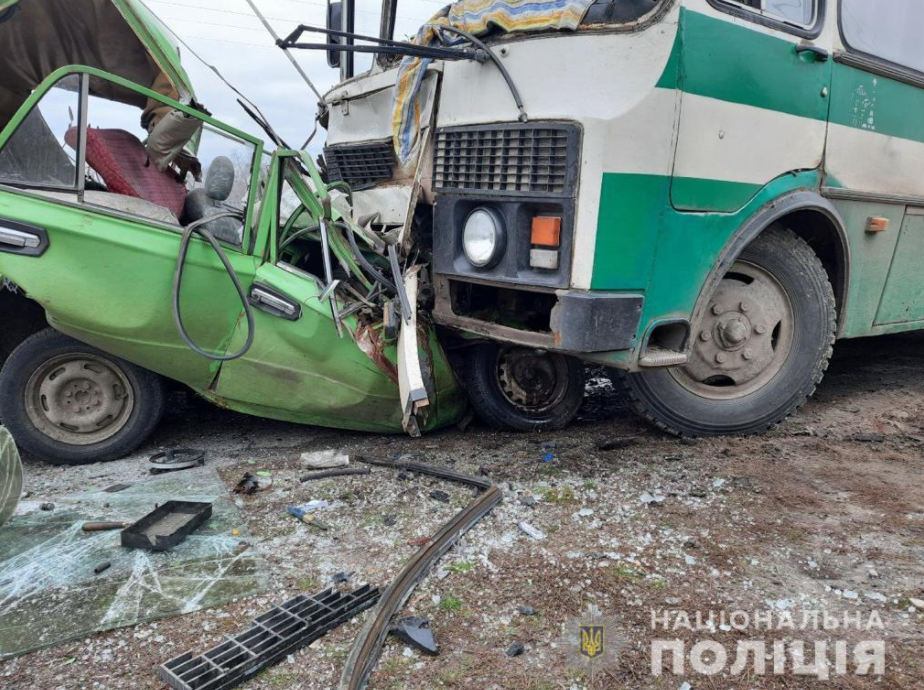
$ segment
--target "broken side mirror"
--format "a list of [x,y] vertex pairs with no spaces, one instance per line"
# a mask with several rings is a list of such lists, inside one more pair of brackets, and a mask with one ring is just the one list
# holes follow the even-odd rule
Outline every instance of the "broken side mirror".
[[[340,31],[342,28],[342,1],[332,2],[329,0],[327,8],[327,29]],[[330,67],[336,68],[340,67],[341,54],[339,50],[333,49],[328,49],[327,54],[327,62]],[[328,35],[327,44],[336,48],[342,44],[343,39],[337,36]]]

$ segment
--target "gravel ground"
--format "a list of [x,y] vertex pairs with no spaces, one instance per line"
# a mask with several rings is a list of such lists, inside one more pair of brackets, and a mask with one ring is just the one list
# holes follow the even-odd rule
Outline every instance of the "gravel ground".
[[[339,572],[353,573],[353,580],[386,586],[420,544],[472,498],[470,490],[441,481],[375,469],[372,475],[299,483],[301,452],[332,448],[376,458],[407,458],[473,474],[487,472],[504,490],[504,502],[450,551],[407,603],[406,614],[429,616],[442,653],[428,658],[394,640],[388,641],[369,687],[378,689],[495,688],[538,690],[593,688],[923,688],[924,672],[924,601],[924,336],[908,335],[839,344],[828,376],[815,399],[784,425],[763,437],[682,442],[654,431],[631,415],[605,379],[591,378],[580,419],[563,432],[532,435],[498,433],[475,425],[466,432],[451,429],[417,440],[302,427],[241,416],[179,397],[150,445],[129,459],[74,469],[28,463],[25,486],[31,503],[84,487],[143,480],[145,457],[161,448],[193,445],[208,449],[208,465],[217,468],[230,489],[245,471],[269,470],[273,479],[263,491],[238,499],[243,517],[270,570],[271,591],[215,609],[100,634],[0,663],[0,687],[7,689],[98,688],[160,688],[152,667],[186,650],[201,652],[242,629],[251,617],[297,593],[320,591]],[[741,640],[846,640],[852,645],[869,637],[886,639],[885,673],[879,676],[836,675],[824,683],[812,676],[728,674]],[[694,612],[772,611],[800,618],[807,611],[880,617],[884,629],[876,632],[743,631],[722,624],[710,631],[652,629],[652,618],[668,610]],[[358,618],[255,678],[243,687],[287,690],[333,687],[363,618]],[[666,637],[684,641],[716,640],[729,649],[724,675],[651,673],[651,643]],[[590,606],[600,612],[607,627],[607,655],[589,673],[568,634]],[[334,526],[328,533],[314,530],[285,515],[285,507],[327,498],[323,519]],[[524,520],[548,536],[536,541],[517,529]],[[517,642],[526,650],[514,658],[504,652]],[[448,502],[430,496],[437,488],[449,494]],[[523,615],[517,607],[534,607],[536,615]]]

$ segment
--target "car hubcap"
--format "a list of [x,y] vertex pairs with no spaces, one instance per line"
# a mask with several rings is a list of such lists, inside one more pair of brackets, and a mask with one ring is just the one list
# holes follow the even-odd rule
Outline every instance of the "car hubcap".
[[684,387],[700,396],[715,399],[736,399],[750,394],[767,384],[783,367],[792,348],[794,323],[792,305],[784,289],[770,273],[752,264],[738,262],[720,284],[699,327],[689,362],[684,366],[671,371],[673,375]]
[[122,429],[130,417],[134,404],[134,392],[124,373],[110,361],[87,354],[55,357],[37,369],[28,381],[25,400],[27,414],[36,428],[50,438],[72,445],[87,445],[100,442],[112,437]]
[[505,397],[516,407],[534,412],[542,411],[553,407],[563,399],[567,389],[567,367],[562,358],[542,351],[526,348],[506,348],[501,351],[498,360],[498,377],[501,389]]

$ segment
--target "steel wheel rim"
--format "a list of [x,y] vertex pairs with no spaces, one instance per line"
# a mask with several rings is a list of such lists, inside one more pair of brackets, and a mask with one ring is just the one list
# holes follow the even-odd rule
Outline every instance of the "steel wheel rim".
[[734,264],[717,289],[697,330],[689,363],[669,371],[675,380],[687,390],[703,398],[720,401],[734,401],[751,395],[765,386],[782,370],[793,349],[795,319],[791,300],[780,282],[768,271],[751,263],[740,261]]
[[109,360],[89,354],[82,353],[55,357],[38,367],[27,382],[25,394],[25,408],[30,421],[42,433],[52,439],[71,445],[85,446],[101,442],[113,437],[126,425],[134,408],[135,393],[125,373]]
[[546,352],[529,348],[509,347],[499,351],[497,362],[497,380],[501,393],[508,402],[518,409],[534,414],[540,414],[552,409],[563,400],[566,395],[568,386],[568,372],[566,363],[559,357],[555,357]]

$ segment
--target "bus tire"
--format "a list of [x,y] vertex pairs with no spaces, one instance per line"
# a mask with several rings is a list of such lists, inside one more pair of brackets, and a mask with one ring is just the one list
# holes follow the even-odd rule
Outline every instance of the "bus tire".
[[573,357],[526,347],[490,343],[476,345],[468,349],[467,369],[468,373],[467,389],[474,411],[483,422],[492,428],[520,431],[540,431],[560,429],[572,421],[582,404],[584,391],[584,368],[582,363]]
[[76,465],[117,459],[131,453],[145,441],[160,421],[165,408],[165,387],[160,376],[49,328],[28,337],[11,354],[0,373],[0,418],[23,452],[56,465]]
[[768,229],[746,248],[717,287],[700,324],[694,330],[689,362],[681,367],[615,376],[635,411],[669,434],[686,437],[759,434],[768,430],[800,408],[814,392],[829,365],[836,333],[836,308],[833,290],[823,265],[807,243],[791,231],[777,224]]

